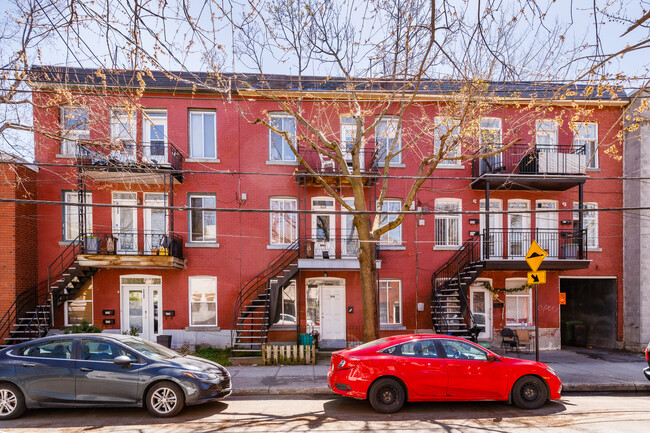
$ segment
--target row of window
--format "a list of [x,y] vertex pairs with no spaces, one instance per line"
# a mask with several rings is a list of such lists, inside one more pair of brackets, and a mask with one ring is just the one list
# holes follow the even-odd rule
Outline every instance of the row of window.
[[[189,213],[189,240],[193,243],[217,243],[216,210],[216,196],[212,194],[190,194],[187,199],[191,209]],[[462,242],[462,200],[453,198],[435,199],[435,247],[458,248]],[[270,198],[270,245],[289,245],[298,238],[297,198]],[[120,233],[137,232],[137,194],[113,192],[113,204],[135,206],[131,208],[114,208],[113,213],[113,227]],[[144,206],[159,206],[161,210],[144,207],[145,231],[153,236],[166,233],[167,224],[166,195],[161,193],[144,193]],[[508,201],[507,225],[510,230],[530,230],[531,217],[529,200],[512,199]],[[583,213],[584,226],[587,230],[588,247],[598,248],[598,222],[597,203],[586,202],[583,207],[588,210]],[[79,235],[79,206],[64,206],[63,236],[66,241],[74,240]],[[314,240],[330,241],[334,215],[329,214],[314,214]],[[502,210],[502,201],[494,198],[490,203],[490,225],[496,242],[503,223]],[[556,231],[558,224],[556,212],[542,212],[536,215],[536,229]],[[402,245],[401,225],[382,235],[380,243],[384,245]],[[341,217],[341,231],[346,239],[353,240],[357,238],[351,215]],[[549,200],[542,200],[535,203],[536,209],[542,211],[558,210],[558,202]],[[402,204],[400,200],[384,200],[384,211],[399,212]],[[319,204],[323,209],[334,210],[334,201],[330,199],[314,199],[313,209]],[[66,203],[78,203],[79,196],[77,191],[64,191],[63,198]],[[92,228],[92,207],[88,207],[86,222],[88,228]],[[384,215],[381,222],[383,224],[396,218],[396,214]],[[86,203],[92,203],[92,194],[87,192],[85,198]],[[485,211],[485,201],[480,200],[480,210]],[[485,225],[485,216],[481,215],[482,225]],[[578,213],[574,212],[574,220],[578,220]],[[579,203],[573,202],[573,206],[576,210]],[[355,249],[350,254],[357,254]]]
[[[192,159],[217,159],[216,110],[191,110],[189,114],[189,154]],[[112,107],[110,117],[110,133],[113,142],[122,144],[122,148],[112,152],[112,157],[121,160],[135,159],[137,130],[136,113],[120,107]],[[296,157],[289,142],[295,145],[296,129],[296,119],[290,115],[272,113],[269,120],[272,128],[285,134],[269,131],[269,146],[268,153],[270,162],[296,162]],[[78,151],[77,141],[90,139],[90,119],[88,107],[61,107],[61,127],[64,138],[61,145],[61,154],[74,156]],[[165,110],[145,110],[143,116],[143,154],[151,157],[167,155],[166,144],[168,140],[167,115]],[[460,167],[461,146],[459,121],[446,117],[434,117],[435,127],[434,148],[436,152],[444,145],[445,158],[439,165],[453,167]],[[388,116],[381,119],[376,128],[375,139],[377,152],[384,158],[390,149],[394,155],[392,162],[398,164],[402,162],[401,151],[401,132],[398,127],[398,118]],[[574,132],[573,147],[584,148],[589,160],[588,168],[597,168],[598,127],[595,122],[574,122],[573,127]],[[479,141],[482,146],[493,145],[496,149],[502,142],[502,124],[500,118],[485,118],[480,121]],[[558,146],[558,135],[559,125],[557,120],[537,120],[536,127],[536,145],[553,149]],[[342,116],[340,127],[340,146],[344,154],[352,149],[357,127],[356,121],[351,117]]]

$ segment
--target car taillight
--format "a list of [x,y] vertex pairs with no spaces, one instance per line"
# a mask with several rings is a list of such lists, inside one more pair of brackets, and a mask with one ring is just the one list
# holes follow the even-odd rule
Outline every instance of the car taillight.
[[650,344],[649,347],[646,348],[645,352],[646,358],[646,362],[650,363]]
[[358,363],[358,361],[349,359],[341,358],[336,367],[337,370],[351,369],[352,368]]

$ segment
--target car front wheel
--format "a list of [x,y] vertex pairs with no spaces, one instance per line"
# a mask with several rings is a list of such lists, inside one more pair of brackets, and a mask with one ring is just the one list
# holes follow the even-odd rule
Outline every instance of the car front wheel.
[[183,408],[185,404],[185,400],[183,392],[179,386],[171,382],[160,382],[151,387],[147,394],[146,401],[146,405],[149,412],[156,417],[172,417],[177,415]]
[[6,420],[16,418],[23,414],[26,408],[23,394],[14,384],[4,383],[0,385],[0,420]]
[[535,376],[524,376],[517,381],[513,387],[512,392],[512,400],[518,408],[527,409],[537,409],[544,405],[548,397],[548,393],[545,383],[539,378]]
[[393,413],[399,411],[404,404],[406,398],[404,389],[400,383],[394,379],[388,378],[384,378],[376,381],[371,387],[369,391],[368,398],[373,408],[377,411],[383,413]]

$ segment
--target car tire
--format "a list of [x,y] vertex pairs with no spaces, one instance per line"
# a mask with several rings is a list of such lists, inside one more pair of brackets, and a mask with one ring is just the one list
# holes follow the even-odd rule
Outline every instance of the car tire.
[[402,385],[397,380],[390,378],[382,378],[373,383],[368,394],[368,398],[372,406],[376,411],[387,414],[399,411],[405,403],[406,397],[405,391]]
[[538,377],[530,375],[520,378],[514,385],[512,391],[512,400],[517,407],[524,409],[536,409],[542,407],[545,403],[548,397],[547,385]]
[[146,407],[151,414],[157,417],[173,417],[179,414],[185,404],[185,397],[183,392],[177,384],[167,381],[157,383],[150,388],[146,396]]
[[25,412],[26,408],[24,397],[19,388],[12,384],[8,383],[2,383],[0,386],[0,420],[7,420],[17,418]]

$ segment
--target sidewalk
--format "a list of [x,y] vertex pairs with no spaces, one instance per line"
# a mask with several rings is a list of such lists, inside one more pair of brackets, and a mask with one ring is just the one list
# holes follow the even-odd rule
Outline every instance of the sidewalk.
[[[540,360],[554,369],[563,383],[563,392],[650,392],[650,383],[643,374],[643,370],[647,365],[643,354],[583,348],[575,348],[571,350],[540,352]],[[329,367],[329,360],[323,360],[318,365],[286,366],[232,366],[228,368],[232,376],[233,395],[303,394],[324,395],[334,395],[327,387],[327,374]],[[534,353],[510,353],[506,356],[524,359],[535,359]]]

